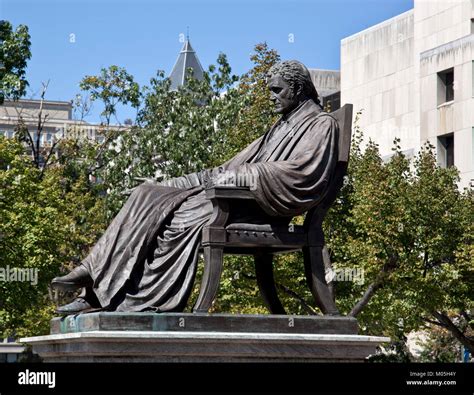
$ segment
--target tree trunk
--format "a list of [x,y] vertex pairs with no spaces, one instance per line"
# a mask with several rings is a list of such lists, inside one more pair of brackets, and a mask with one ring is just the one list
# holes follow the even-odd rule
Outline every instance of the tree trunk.
[[395,269],[398,259],[398,255],[393,255],[385,265],[381,269],[373,283],[371,283],[360,300],[356,304],[348,315],[354,317],[358,315],[369,302],[372,297],[377,290],[383,286],[383,282],[386,277],[389,273]]
[[450,333],[467,349],[468,349],[472,356],[474,353],[474,339],[465,335],[465,334],[461,332],[459,328],[454,324],[448,316],[444,313],[436,311],[433,311],[432,314],[446,329],[450,331]]

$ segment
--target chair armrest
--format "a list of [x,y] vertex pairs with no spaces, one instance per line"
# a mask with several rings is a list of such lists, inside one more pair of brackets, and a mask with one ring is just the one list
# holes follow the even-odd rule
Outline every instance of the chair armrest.
[[254,196],[248,187],[219,186],[213,186],[205,190],[206,198],[210,200],[219,199],[240,199],[255,200]]
[[219,244],[223,245],[226,239],[226,235],[225,226],[226,226],[230,211],[229,201],[235,199],[244,199],[249,200],[255,198],[248,187],[217,186],[213,186],[205,189],[206,197],[207,199],[211,200],[213,207],[213,212],[208,223],[204,226],[202,240],[204,246],[211,244],[215,245]]

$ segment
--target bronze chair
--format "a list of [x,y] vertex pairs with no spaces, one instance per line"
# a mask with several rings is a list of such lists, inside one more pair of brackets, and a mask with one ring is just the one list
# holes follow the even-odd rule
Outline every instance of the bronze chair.
[[325,244],[322,223],[328,210],[335,200],[343,184],[343,179],[347,172],[351,139],[352,104],[347,104],[331,114],[337,120],[339,127],[338,158],[333,181],[327,194],[319,204],[309,210],[306,214],[304,225],[283,225],[278,221],[266,224],[238,223],[228,223],[232,215],[230,210],[236,204],[254,201],[252,193],[248,188],[221,186],[215,186],[206,190],[206,195],[213,205],[213,214],[208,224],[203,228],[202,245],[204,256],[204,271],[199,295],[194,307],[195,312],[208,312],[215,298],[219,285],[222,270],[224,254],[254,255],[257,281],[264,302],[272,314],[286,314],[278,297],[273,275],[272,254],[303,250],[305,273],[308,284],[318,306],[324,314],[338,314],[332,292],[325,281],[325,271],[330,265],[329,255]]

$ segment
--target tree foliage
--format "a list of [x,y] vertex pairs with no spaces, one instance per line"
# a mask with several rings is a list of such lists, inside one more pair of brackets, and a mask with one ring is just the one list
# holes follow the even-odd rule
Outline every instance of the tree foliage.
[[30,269],[37,270],[38,276],[36,284],[31,281],[10,281],[5,277],[0,283],[0,337],[11,335],[21,336],[31,334],[47,333],[53,312],[54,298],[49,286],[51,279],[60,273],[61,269],[68,270],[78,263],[84,254],[97,239],[103,230],[104,220],[102,202],[90,189],[87,180],[82,178],[74,179],[67,177],[63,167],[57,166],[50,168],[41,177],[41,170],[34,166],[30,157],[24,154],[24,147],[17,141],[0,137],[0,251],[0,268],[7,270]]
[[17,100],[26,93],[26,88],[28,87],[28,83],[25,77],[27,62],[31,57],[30,45],[31,45],[28,27],[24,25],[19,25],[14,31],[11,23],[2,19],[0,22],[0,105],[4,103],[5,98],[12,100]]
[[[142,88],[143,107],[138,115],[136,125],[120,130],[103,144],[104,150],[100,168],[97,174],[103,182],[108,192],[108,202],[111,214],[115,213],[121,206],[125,198],[124,192],[137,185],[142,178],[157,178],[178,176],[202,169],[218,162],[223,157],[226,144],[225,139],[239,109],[238,97],[232,87],[238,78],[232,74],[226,56],[222,53],[217,60],[217,66],[211,65],[201,81],[194,78],[189,72],[185,86],[179,87],[177,91],[170,91],[170,82],[160,70],[150,81],[150,86]],[[105,132],[110,136],[115,132],[111,129]]]
[[226,141],[226,154],[223,159],[229,159],[238,153],[256,139],[264,134],[272,125],[276,121],[277,117],[273,111],[270,101],[270,94],[266,82],[266,77],[271,67],[279,61],[280,57],[274,49],[269,48],[267,42],[257,44],[254,48],[254,52],[250,58],[253,64],[252,68],[240,78],[239,84],[236,88],[236,94],[240,101],[238,113],[234,120],[233,126]]
[[124,68],[113,65],[106,68],[102,68],[98,76],[85,76],[80,83],[81,90],[89,92],[91,101],[101,100],[104,106],[104,108],[101,114],[103,123],[108,126],[111,123],[112,117],[116,115],[116,109],[118,104],[128,105],[129,103],[133,108],[138,108],[140,104],[140,90],[139,86],[134,80],[133,76],[128,73]]
[[[49,281],[61,268],[77,262],[98,237],[106,224],[104,214],[114,215],[125,199],[124,191],[135,186],[144,178],[174,177],[216,166],[229,159],[268,130],[275,120],[265,82],[266,73],[279,59],[278,54],[264,43],[256,46],[251,70],[239,78],[233,75],[225,54],[219,54],[216,66],[211,65],[200,82],[189,75],[185,85],[170,92],[170,82],[160,70],[147,87],[140,89],[126,70],[113,66],[102,70],[98,76],[86,76],[80,86],[103,105],[103,143],[68,137],[58,145],[57,158],[41,177],[22,154],[20,144],[1,140],[2,190],[0,212],[2,219],[2,260],[23,267],[36,267],[42,270],[41,283],[35,289],[24,284],[0,284],[6,296],[0,302],[0,322],[4,332],[16,327],[28,332],[33,326],[31,310],[36,307],[47,318],[51,307],[51,298],[45,298]],[[398,359],[404,358],[404,336],[410,331],[433,326],[442,327],[467,348],[472,349],[474,267],[472,258],[473,208],[472,191],[457,189],[458,173],[455,168],[444,169],[437,165],[433,147],[425,146],[413,161],[404,157],[396,140],[392,159],[386,162],[382,160],[376,144],[362,145],[362,134],[356,124],[347,180],[324,225],[334,270],[364,274],[358,281],[333,281],[338,306],[342,313],[357,316],[363,333],[389,335],[395,340],[393,347]],[[247,313],[264,313],[265,309],[257,289],[252,258],[228,256],[225,260],[223,277],[214,310]],[[317,314],[318,310],[307,287],[301,253],[275,256],[275,277],[283,304],[290,314]],[[112,128],[110,123],[118,104],[129,104],[140,109],[135,124],[125,128]],[[89,183],[91,175],[102,181],[97,185]],[[293,220],[300,224],[304,218],[298,217]],[[198,284],[191,300],[197,297]],[[28,307],[27,299],[35,301]]]
[[[141,138],[146,138],[147,146],[146,152],[148,159],[144,161],[154,163],[156,169],[149,169],[166,177],[179,176],[200,170],[221,161],[225,149],[229,131],[240,108],[238,98],[233,85],[237,80],[237,76],[232,75],[230,66],[225,55],[220,53],[217,60],[217,67],[212,64],[204,74],[203,80],[199,81],[192,76],[192,71],[188,74],[186,83],[175,91],[169,90],[170,82],[161,71],[150,82],[150,86],[145,97],[144,108],[139,117],[139,124],[145,131]],[[143,145],[137,141],[135,145],[138,150],[143,149]]]
[[[365,333],[382,333],[396,337],[402,328],[403,333],[425,326],[428,320],[433,320],[447,329],[467,347],[472,347],[472,337],[465,335],[462,328],[455,325],[449,316],[453,314],[459,316],[468,315],[473,308],[474,282],[474,268],[472,256],[472,229],[474,208],[472,190],[459,191],[457,184],[459,180],[457,168],[442,168],[437,165],[433,147],[426,144],[411,163],[402,153],[396,140],[392,159],[386,163],[381,160],[377,145],[370,141],[365,150],[361,149],[361,134],[356,132],[354,145],[351,154],[348,180],[326,223],[333,261],[336,268],[352,270],[357,267],[364,271],[364,283],[346,282],[336,283],[337,300],[343,313],[357,315]],[[355,302],[362,302],[359,309],[354,308]],[[370,286],[373,292],[366,293]]]

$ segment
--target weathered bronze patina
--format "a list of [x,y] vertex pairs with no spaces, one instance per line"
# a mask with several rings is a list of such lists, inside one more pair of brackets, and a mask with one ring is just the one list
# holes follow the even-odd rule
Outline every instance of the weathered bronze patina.
[[[203,229],[210,220],[213,212],[213,204],[206,197],[205,188],[211,185],[221,185],[231,180],[249,189],[253,199],[241,203],[232,210],[231,223],[278,224],[286,227],[293,216],[302,214],[322,203],[333,182],[339,156],[339,126],[334,117],[322,111],[316,90],[305,66],[295,60],[274,65],[268,76],[268,84],[275,109],[282,116],[268,132],[222,166],[157,183],[145,182],[135,189],[103,235],[79,267],[67,275],[53,280],[53,286],[62,289],[85,287],[85,292],[72,303],[57,309],[62,313],[72,313],[97,308],[106,310],[127,312],[151,310],[159,312],[183,311],[193,288],[199,250],[201,246]],[[319,297],[324,312],[337,314],[336,308],[319,276],[321,291]]]

